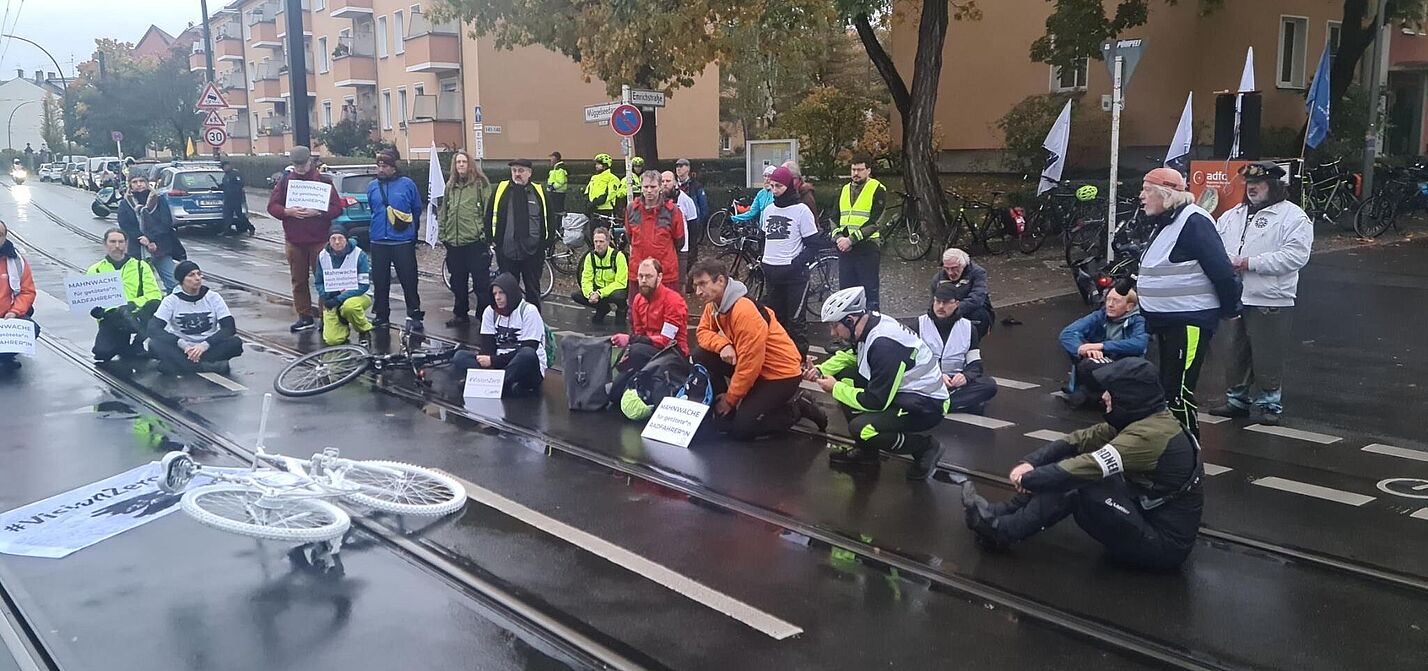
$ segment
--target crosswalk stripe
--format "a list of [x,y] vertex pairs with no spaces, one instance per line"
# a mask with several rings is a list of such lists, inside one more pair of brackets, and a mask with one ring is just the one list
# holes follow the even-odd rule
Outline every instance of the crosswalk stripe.
[[1013,422],[967,413],[951,413],[945,416],[946,420],[959,422],[991,429],[999,429],[1014,426]]
[[1420,461],[1428,461],[1428,452],[1393,446],[1376,443],[1361,447],[1362,451],[1396,457]]
[[1253,484],[1265,487],[1353,506],[1361,506],[1373,501],[1375,497],[1335,489],[1272,476],[1254,480]]
[[1227,417],[1221,417],[1204,413],[1197,413],[1197,421],[1200,423],[1215,425],[1231,420]]
[[239,383],[219,374],[210,372],[199,372],[198,376],[227,389],[231,391],[239,392],[246,391],[247,387]]
[[1255,424],[1245,427],[1246,430],[1321,444],[1331,444],[1342,440],[1340,437],[1285,427]]
[[1202,464],[1205,474],[1209,476],[1214,476],[1234,470],[1231,468],[1206,462]]
[[1021,390],[1037,388],[1038,384],[1031,383],[1007,378],[993,377],[993,379],[998,386]]
[[1042,429],[1026,433],[1024,435],[1031,438],[1047,441],[1054,441],[1064,438],[1067,434],[1060,432],[1046,429]]
[[1428,508],[1421,508],[1410,515],[1410,517],[1418,519],[1428,520]]

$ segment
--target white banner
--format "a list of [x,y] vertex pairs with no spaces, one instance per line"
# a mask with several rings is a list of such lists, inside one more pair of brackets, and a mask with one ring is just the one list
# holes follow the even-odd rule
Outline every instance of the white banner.
[[643,438],[687,448],[710,407],[694,401],[665,396],[641,433]]
[[1045,161],[1037,191],[1038,195],[1055,188],[1059,185],[1065,165],[1070,129],[1071,100],[1068,100],[1047,135],[1043,143],[1043,147],[1046,151]]
[[335,268],[328,270],[324,270],[322,276],[325,292],[343,292],[355,290],[359,287],[359,277],[358,268]]
[[[162,470],[158,462],[151,462],[98,482],[82,486],[31,504],[0,514],[0,553],[45,558],[61,558],[111,537],[179,510],[180,494],[166,495],[156,487]],[[189,487],[204,484],[209,480],[199,475]],[[226,468],[210,470],[229,472],[243,472],[249,469]]]
[[445,181],[439,159],[437,148],[433,142],[430,149],[429,171],[427,224],[424,238],[429,246],[435,247],[438,241],[438,221],[437,212],[438,200],[444,196]]
[[126,305],[121,275],[117,270],[93,275],[70,276],[66,277],[66,287],[69,306],[72,312],[88,314],[93,307],[110,308]]
[[505,371],[488,369],[473,368],[468,370],[463,394],[463,398],[477,398],[500,399],[503,387]]
[[24,319],[14,318],[12,319],[0,319],[0,354],[19,354],[29,357],[35,357],[36,336],[34,323]]
[[332,194],[332,185],[325,182],[305,180],[289,179],[287,183],[287,191],[285,203],[286,208],[307,208],[326,212],[328,208]]

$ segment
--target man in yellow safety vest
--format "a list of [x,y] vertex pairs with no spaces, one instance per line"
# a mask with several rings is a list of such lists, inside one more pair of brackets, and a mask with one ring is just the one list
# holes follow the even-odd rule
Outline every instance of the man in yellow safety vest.
[[880,261],[878,224],[886,204],[886,188],[877,180],[871,177],[871,160],[864,156],[854,156],[851,162],[851,182],[843,187],[838,203],[839,219],[831,233],[839,252],[839,276],[840,288],[859,286],[864,287],[868,309],[876,311],[879,307],[879,283]]

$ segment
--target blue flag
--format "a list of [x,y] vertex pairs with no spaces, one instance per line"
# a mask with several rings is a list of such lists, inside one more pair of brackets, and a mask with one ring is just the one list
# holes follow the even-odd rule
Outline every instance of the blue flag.
[[1307,146],[1317,148],[1327,136],[1330,128],[1330,60],[1329,48],[1326,44],[1317,69],[1306,102],[1306,110],[1308,114],[1308,122],[1305,139]]

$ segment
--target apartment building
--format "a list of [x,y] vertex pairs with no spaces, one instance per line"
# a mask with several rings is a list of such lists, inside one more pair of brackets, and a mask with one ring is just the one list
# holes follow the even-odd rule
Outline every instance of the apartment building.
[[[610,101],[602,81],[586,82],[578,65],[566,57],[540,47],[497,50],[490,40],[472,38],[456,25],[432,22],[421,4],[402,0],[303,0],[303,23],[311,128],[315,131],[351,116],[376,121],[380,138],[397,146],[407,158],[424,157],[431,145],[473,149],[478,107],[486,158],[542,157],[556,149],[570,158],[620,152],[619,138],[605,125],[583,123],[583,106]],[[235,0],[211,17],[216,79],[232,107],[222,114],[228,122],[227,154],[282,154],[293,146],[285,5],[281,0]],[[718,156],[718,66],[711,66],[691,88],[678,90],[657,114],[662,155],[701,157]],[[190,63],[194,70],[204,69],[205,61],[202,42],[194,45]]]
[[[1237,88],[1248,46],[1255,50],[1255,81],[1263,96],[1262,128],[1299,127],[1305,120],[1304,97],[1325,43],[1337,45],[1343,0],[1277,0],[1273,2],[1229,2],[1203,17],[1198,2],[1151,3],[1148,23],[1121,36],[1145,39],[1143,56],[1126,91],[1126,106],[1122,114],[1122,155],[1129,161],[1163,151],[1170,141],[1188,92],[1194,91],[1194,121],[1205,130],[1213,127],[1214,92]],[[944,170],[995,170],[1004,164],[1004,140],[995,123],[1026,96],[1049,93],[1083,94],[1087,101],[1099,101],[1111,92],[1111,80],[1104,62],[1090,61],[1064,71],[1029,59],[1030,43],[1042,35],[1053,4],[1044,0],[1003,0],[979,4],[984,18],[976,22],[951,22],[946,40],[936,120],[944,133],[940,163]],[[910,80],[916,45],[917,15],[906,2],[895,7],[901,17],[893,22],[892,52],[900,72]],[[1421,70],[1428,71],[1428,38],[1423,38]],[[1098,104],[1080,106],[1081,113],[1106,114]],[[1424,87],[1418,93],[1420,113]]]

